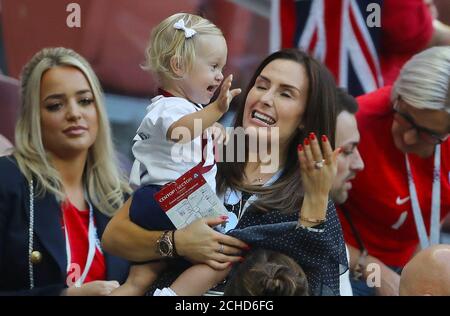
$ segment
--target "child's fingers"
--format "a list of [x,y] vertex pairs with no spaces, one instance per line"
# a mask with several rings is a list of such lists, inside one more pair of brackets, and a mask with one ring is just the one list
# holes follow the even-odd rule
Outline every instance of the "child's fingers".
[[230,141],[230,136],[226,129],[225,130],[225,134],[224,132],[225,137],[224,144],[227,145],[228,145],[229,139]]
[[239,88],[235,89],[234,89],[230,91],[230,95],[231,97],[230,101],[235,97],[241,93],[241,89]]
[[225,222],[228,220],[228,216],[226,215],[221,215],[223,216],[215,217],[209,217],[201,219],[202,220],[209,226],[212,227],[216,226]]
[[221,88],[220,94],[223,96],[226,96],[231,86],[232,79],[232,75],[229,75],[223,82]]
[[216,132],[218,133],[217,134],[215,138],[217,143],[218,144],[222,144],[224,140],[224,138],[223,134],[220,130]]
[[229,90],[229,87],[231,87],[231,84],[233,79],[233,75],[231,73],[223,82],[222,86],[227,86]]

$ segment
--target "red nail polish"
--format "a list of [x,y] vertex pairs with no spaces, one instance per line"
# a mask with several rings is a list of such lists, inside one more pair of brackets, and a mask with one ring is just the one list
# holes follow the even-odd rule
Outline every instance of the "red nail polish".
[[339,146],[338,151],[339,154],[342,153],[343,149],[340,147]]
[[221,216],[220,215],[220,219],[225,220],[227,220],[229,217],[225,215]]
[[242,258],[241,256],[239,259],[239,262],[243,262],[244,260],[243,256]]
[[310,142],[308,138],[305,138],[304,142],[304,146],[305,144],[306,146],[310,144]]
[[300,144],[299,143],[297,148],[299,152],[300,150],[300,152],[303,151],[303,146]]
[[312,140],[315,140],[316,138],[315,134],[312,132],[309,134],[309,138]]
[[326,135],[322,135],[322,139],[321,137],[322,141],[323,142],[327,142],[328,140],[327,136]]
[[249,245],[245,245],[247,246],[243,248],[248,251],[252,249],[251,248]]

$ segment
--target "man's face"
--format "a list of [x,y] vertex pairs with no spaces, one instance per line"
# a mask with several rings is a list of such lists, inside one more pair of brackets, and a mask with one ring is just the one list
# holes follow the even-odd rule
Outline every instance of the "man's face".
[[430,157],[434,152],[435,147],[437,143],[447,141],[450,131],[450,114],[443,110],[418,109],[410,105],[401,99],[399,99],[394,107],[395,112],[392,127],[392,132],[394,143],[398,149],[405,153],[412,153],[417,155],[422,158]]
[[336,204],[342,204],[348,199],[348,191],[352,188],[351,180],[355,177],[357,172],[361,171],[365,167],[357,148],[360,140],[360,136],[357,127],[357,123],[354,115],[346,111],[342,111],[337,117],[336,132],[336,147],[341,147],[343,151],[338,158],[338,168],[336,177],[331,190],[331,195]]

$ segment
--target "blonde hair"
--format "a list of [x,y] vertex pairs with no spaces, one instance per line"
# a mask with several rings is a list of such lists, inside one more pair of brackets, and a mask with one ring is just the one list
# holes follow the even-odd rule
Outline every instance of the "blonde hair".
[[[164,20],[152,30],[150,40],[146,50],[146,61],[143,68],[154,72],[160,80],[164,81],[181,79],[172,71],[171,62],[171,58],[176,58],[176,62],[184,67],[184,70],[188,72],[191,69],[196,57],[195,45],[200,35],[213,35],[224,36],[218,27],[208,20],[199,16],[186,13],[178,13],[169,17]],[[185,26],[196,31],[196,34],[186,39],[184,31],[175,29],[174,24],[181,19],[184,21]]]
[[450,114],[450,46],[434,47],[426,50],[412,57],[403,67],[399,76],[394,85],[391,97],[393,102],[400,97],[406,102],[412,106],[421,109],[443,110]]
[[19,168],[29,182],[32,178],[37,182],[36,191],[38,196],[42,196],[46,192],[53,193],[60,202],[66,199],[59,173],[52,165],[42,142],[40,107],[40,96],[41,78],[48,69],[59,66],[67,66],[74,67],[81,71],[89,83],[95,100],[99,126],[96,140],[93,145],[89,148],[88,155],[83,175],[83,181],[90,199],[97,209],[106,215],[111,216],[124,202],[124,192],[131,192],[124,176],[120,175],[111,137],[111,132],[105,109],[101,87],[97,77],[88,62],[73,50],[59,47],[60,48],[46,48],[34,55],[24,68],[21,75],[21,108],[15,131],[15,139],[16,147],[13,154],[17,160]]

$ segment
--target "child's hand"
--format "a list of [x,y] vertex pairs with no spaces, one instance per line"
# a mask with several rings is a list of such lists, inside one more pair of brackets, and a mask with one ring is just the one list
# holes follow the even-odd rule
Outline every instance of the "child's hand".
[[214,124],[205,130],[205,132],[210,132],[212,136],[215,145],[219,145],[223,143],[226,145],[229,139],[229,136],[226,131],[225,127],[221,124],[217,122],[214,123]]
[[241,89],[234,89],[230,91],[231,85],[233,79],[233,75],[229,75],[223,82],[222,86],[221,87],[220,93],[216,101],[219,110],[223,113],[227,112],[230,104],[233,98],[241,93]]

